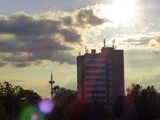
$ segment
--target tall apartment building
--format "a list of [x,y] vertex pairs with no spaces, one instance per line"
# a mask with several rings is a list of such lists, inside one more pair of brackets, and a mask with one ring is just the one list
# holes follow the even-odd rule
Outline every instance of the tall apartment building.
[[102,48],[100,53],[96,53],[96,50],[94,49],[91,50],[91,53],[86,53],[83,55],[79,55],[77,58],[77,81],[78,97],[80,100],[87,101],[94,101],[92,100],[101,101],[106,101],[110,103],[111,104],[115,101],[117,97],[125,95],[124,94],[124,59],[123,50],[116,50],[113,44],[113,47],[105,47],[105,44]]

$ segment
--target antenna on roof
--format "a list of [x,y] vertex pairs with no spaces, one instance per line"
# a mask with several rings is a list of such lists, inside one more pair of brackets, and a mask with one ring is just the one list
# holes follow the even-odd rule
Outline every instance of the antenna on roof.
[[86,45],[85,48],[85,53],[88,53],[88,50]]
[[113,46],[112,46],[114,49],[115,45],[115,37],[113,40]]
[[103,42],[104,42],[104,47],[106,47],[105,43],[106,44],[105,38]]

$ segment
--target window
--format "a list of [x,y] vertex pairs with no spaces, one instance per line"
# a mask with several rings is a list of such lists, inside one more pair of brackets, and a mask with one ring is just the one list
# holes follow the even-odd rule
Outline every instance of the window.
[[95,85],[95,87],[102,88],[100,87],[105,87],[105,85],[103,84],[98,84],[100,85]]
[[95,76],[104,76],[105,74],[105,72],[87,72],[86,75]]
[[112,63],[112,59],[109,59],[109,63]]
[[112,82],[109,82],[109,86],[111,87],[112,86]]
[[109,65],[109,69],[112,69],[112,65]]
[[109,97],[112,98],[113,96],[113,94],[109,94]]
[[105,94],[105,90],[91,90],[93,91],[89,90],[86,92],[89,94]]
[[88,64],[95,64],[93,63],[100,64],[104,64],[106,62],[102,60],[89,60],[85,62]]
[[86,70],[105,70],[105,67],[103,66],[88,66],[87,65]]
[[109,88],[109,93],[112,93],[113,91],[113,89],[111,88]]
[[103,78],[99,79],[96,80],[100,82],[102,82],[106,80]]
[[105,70],[105,67],[101,67],[101,70]]
[[109,102],[112,103],[113,102],[112,99],[109,99]]

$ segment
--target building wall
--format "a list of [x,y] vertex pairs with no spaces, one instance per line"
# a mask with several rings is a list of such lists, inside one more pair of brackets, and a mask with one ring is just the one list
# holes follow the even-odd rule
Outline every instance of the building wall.
[[89,101],[95,100],[100,101],[108,101],[109,103],[113,103],[119,95],[124,95],[124,65],[123,50],[114,50],[114,48],[110,47],[104,47],[101,49],[101,53],[96,53],[93,49],[91,53],[86,53],[85,55],[79,56],[77,58],[77,79],[78,97],[80,100]]

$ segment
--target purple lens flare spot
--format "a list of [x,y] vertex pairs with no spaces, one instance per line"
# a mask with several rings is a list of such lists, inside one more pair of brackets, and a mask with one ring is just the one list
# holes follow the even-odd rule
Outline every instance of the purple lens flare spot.
[[39,102],[39,109],[42,113],[46,114],[50,114],[48,113],[52,112],[53,108],[54,108],[54,104],[53,100],[49,99],[50,98],[46,98],[42,100]]

